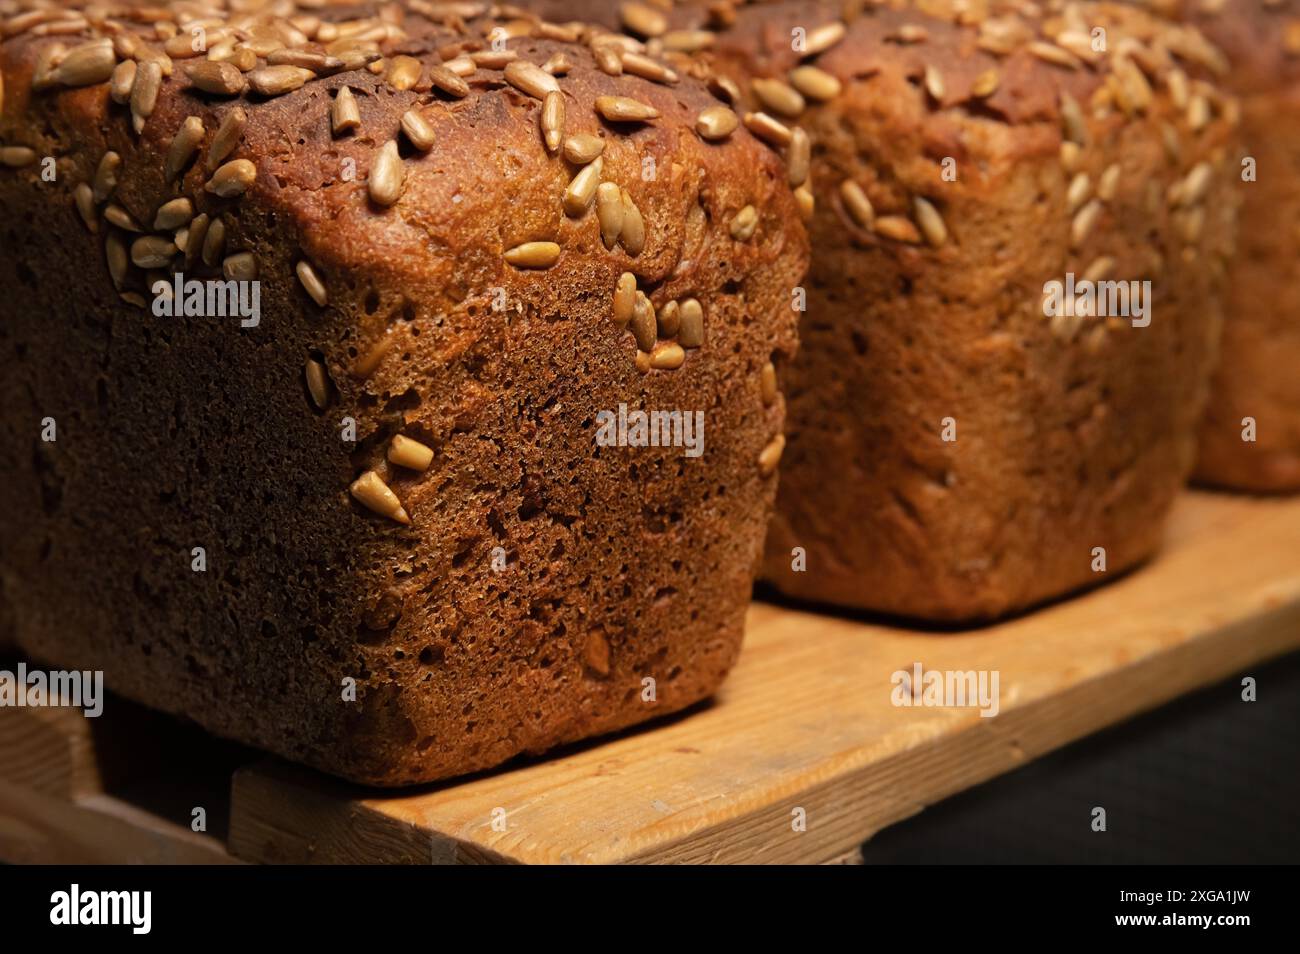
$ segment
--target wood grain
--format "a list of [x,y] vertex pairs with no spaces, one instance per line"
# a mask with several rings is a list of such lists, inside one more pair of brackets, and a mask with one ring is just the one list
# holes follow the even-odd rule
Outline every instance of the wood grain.
[[[233,746],[211,740],[196,729],[111,695],[100,718],[88,719],[75,708],[0,708],[0,860],[12,863],[231,863],[225,849],[230,775],[236,761],[246,761]],[[205,808],[211,833],[195,833],[189,827],[193,806]]]
[[[1177,507],[1165,550],[1155,562],[1098,590],[996,626],[942,634],[756,603],[751,611],[745,652],[717,700],[683,716],[551,757],[446,785],[394,794],[360,790],[275,761],[259,762],[235,774],[230,849],[244,860],[274,862],[533,863],[696,862],[823,862],[844,856],[883,827],[1073,740],[1300,646],[1300,501],[1188,493]],[[891,704],[891,674],[918,661],[928,670],[997,670],[1000,678],[1000,713],[983,719],[972,709],[900,707]],[[792,831],[792,812],[806,813],[806,831]],[[505,831],[491,825],[497,808],[505,812]]]

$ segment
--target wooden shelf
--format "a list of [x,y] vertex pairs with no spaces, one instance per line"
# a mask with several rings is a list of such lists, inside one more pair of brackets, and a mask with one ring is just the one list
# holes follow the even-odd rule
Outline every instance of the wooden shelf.
[[[249,862],[470,862],[579,863],[665,862],[820,862],[844,858],[881,828],[1062,745],[1300,646],[1300,499],[1262,499],[1189,492],[1178,504],[1164,551],[1156,561],[1098,590],[998,625],[965,631],[936,633],[758,603],[751,609],[746,646],[736,670],[713,702],[651,726],[471,778],[394,794],[359,789],[275,760],[257,758],[234,771],[227,846],[232,855]],[[1001,687],[998,716],[982,719],[975,709],[900,707],[891,704],[891,675],[917,663],[927,670],[997,670]],[[13,814],[26,810],[10,796],[40,773],[16,770],[5,757],[0,766],[0,857],[11,858]],[[0,710],[0,755],[38,749],[34,716],[24,710]],[[806,814],[806,831],[793,831],[792,812]],[[56,778],[87,776],[74,765]],[[504,831],[491,823],[504,810]]]

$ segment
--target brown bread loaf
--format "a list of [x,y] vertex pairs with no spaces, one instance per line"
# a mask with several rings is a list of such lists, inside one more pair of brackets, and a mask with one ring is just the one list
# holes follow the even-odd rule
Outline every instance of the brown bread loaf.
[[[711,141],[694,132],[698,115],[720,103],[702,84],[646,56],[616,76],[600,68],[588,31],[474,3],[77,5],[59,8],[3,2],[0,204],[4,207],[0,318],[0,480],[11,494],[0,520],[0,616],[23,651],[54,666],[101,669],[111,690],[361,783],[409,784],[462,773],[678,710],[712,693],[734,660],[775,486],[784,405],[766,389],[764,368],[796,347],[791,292],[806,268],[807,244],[779,155],[744,129]],[[261,294],[253,317],[167,316],[165,290],[178,274]],[[621,406],[680,414],[667,439],[696,446],[605,446],[598,431]]]
[[1221,363],[1213,381],[1195,476],[1202,481],[1225,487],[1257,491],[1294,491],[1300,489],[1300,324],[1300,198],[1300,0],[1201,0],[1179,4],[1157,3],[1158,8],[1187,18],[1219,46],[1232,67],[1223,82],[1241,102],[1241,159],[1237,171],[1240,212],[1238,249],[1230,270]]
[[[1096,3],[947,2],[781,3],[681,3],[656,20],[629,3],[607,15],[685,71],[685,48],[698,69],[732,79],[756,130],[780,140],[799,127],[811,136],[811,190],[800,189],[805,208],[812,205],[813,260],[799,354],[780,374],[790,413],[778,509],[769,536],[764,576],[788,596],[935,620],[967,620],[998,616],[1113,577],[1155,551],[1169,505],[1188,475],[1220,327],[1223,273],[1232,238],[1235,104],[1214,85],[1225,61],[1197,32],[1123,5]],[[1044,288],[1069,274],[1091,281],[1151,282],[1150,325],[1140,328],[1121,318],[1045,316]]]

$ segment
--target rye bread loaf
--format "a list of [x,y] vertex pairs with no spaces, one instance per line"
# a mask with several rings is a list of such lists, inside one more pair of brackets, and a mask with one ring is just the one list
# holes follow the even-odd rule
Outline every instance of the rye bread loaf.
[[[812,204],[813,258],[798,356],[779,375],[789,406],[783,476],[764,566],[764,578],[792,597],[934,620],[993,618],[1113,577],[1155,551],[1171,501],[1188,476],[1221,324],[1224,265],[1232,240],[1235,104],[1214,85],[1226,64],[1197,32],[1123,5],[1090,3],[945,2],[780,3],[680,3],[658,19],[620,7],[619,22],[685,70],[672,51],[689,47],[698,70],[729,78],[758,130],[803,128],[811,138],[811,192],[799,190],[805,210]],[[1070,275],[1090,281],[1151,282],[1149,326],[1115,318],[1044,315],[1044,287]]]
[[[793,353],[797,318],[789,299],[806,266],[807,244],[779,156],[743,129],[712,141],[695,134],[698,114],[721,104],[703,85],[645,57],[617,76],[600,69],[586,30],[468,3],[132,5],[34,8],[5,1],[3,11],[0,201],[4,209],[0,312],[0,480],[11,495],[0,519],[0,615],[23,651],[52,665],[103,670],[109,688],[227,735],[362,783],[397,785],[440,779],[679,710],[712,693],[734,661],[775,486],[784,411],[763,369]],[[702,455],[681,446],[601,446],[597,427],[620,407],[704,415]],[[179,271],[188,279],[260,282],[260,319],[165,315],[166,288]]]
[[1195,476],[1203,482],[1230,488],[1271,492],[1300,490],[1300,321],[1300,145],[1300,0],[1202,0],[1170,4],[1162,1],[1156,7],[1191,21],[1221,49],[1231,66],[1223,84],[1240,100],[1239,244],[1230,268],[1221,361],[1213,381]]

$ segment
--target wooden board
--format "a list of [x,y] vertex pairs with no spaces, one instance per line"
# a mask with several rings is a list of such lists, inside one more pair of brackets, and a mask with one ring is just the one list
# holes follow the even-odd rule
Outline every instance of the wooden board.
[[[350,787],[271,759],[235,773],[230,848],[240,858],[262,862],[599,862],[823,862],[845,857],[882,827],[1087,734],[1300,646],[1300,499],[1259,499],[1192,493],[1181,500],[1159,559],[1102,589],[996,626],[955,633],[931,633],[758,603],[751,609],[746,647],[737,668],[715,701],[685,715],[548,758],[426,789],[386,795]],[[927,670],[997,670],[1000,681],[1000,713],[983,719],[973,709],[901,707],[891,704],[891,675],[918,662]],[[793,812],[806,814],[806,831],[793,831]],[[497,809],[505,813],[504,831],[491,824]]]
[[[249,759],[236,748],[210,739],[196,729],[112,696],[98,719],[88,719],[72,708],[0,708],[0,860],[12,863],[115,863],[200,864],[233,862],[225,848],[229,807],[228,781],[234,766]],[[190,827],[192,808],[204,807],[210,832],[193,832]]]

